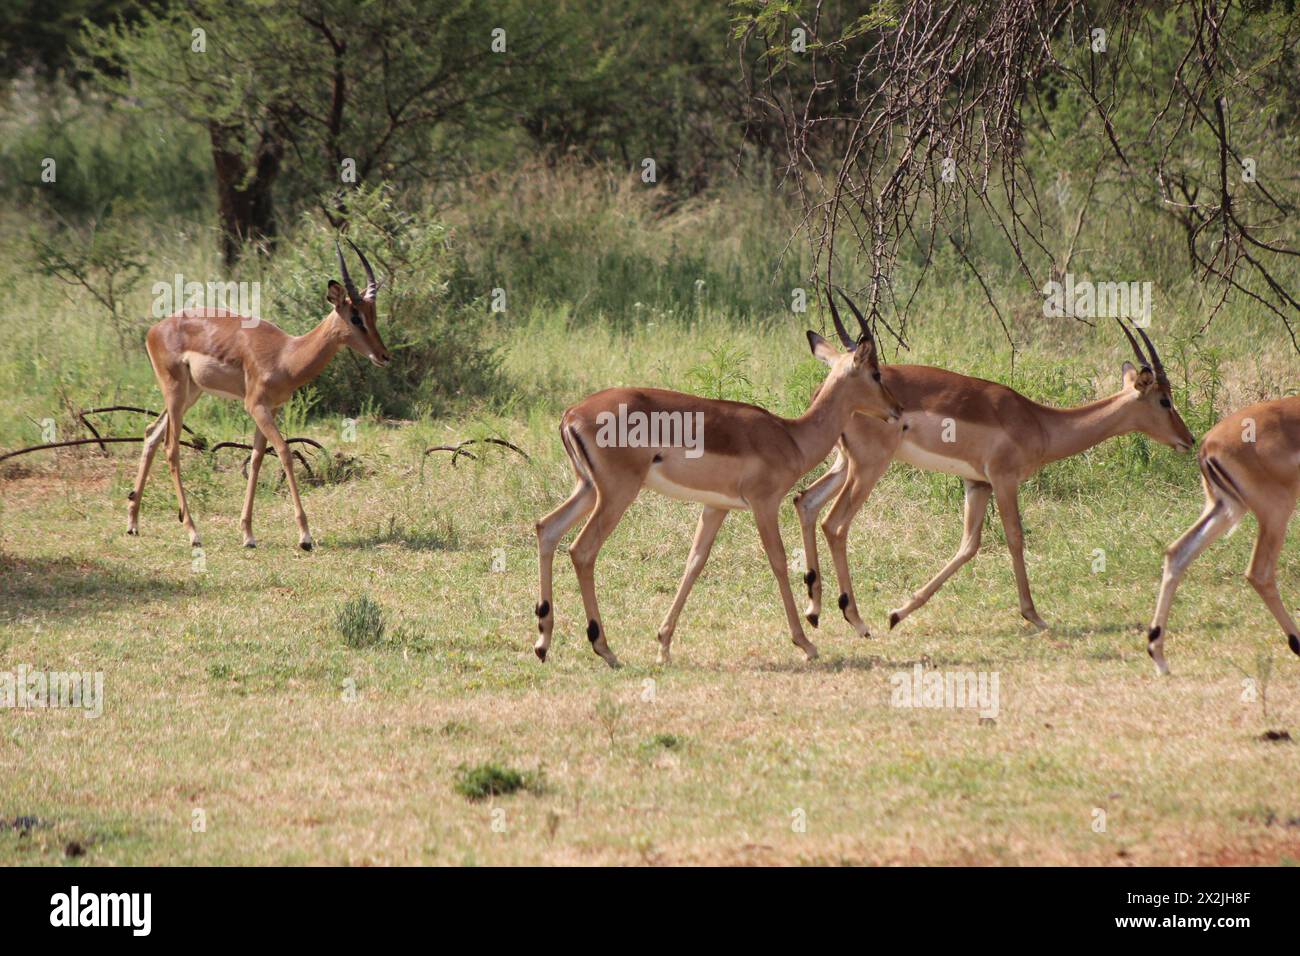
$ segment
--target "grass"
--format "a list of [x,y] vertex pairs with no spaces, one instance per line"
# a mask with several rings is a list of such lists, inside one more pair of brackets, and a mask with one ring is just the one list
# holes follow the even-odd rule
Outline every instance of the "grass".
[[[298,552],[290,502],[268,465],[254,516],[259,549],[240,548],[240,462],[184,452],[184,472],[206,551],[200,570],[177,523],[164,467],[156,469],[144,498],[139,539],[124,535],[126,496],[136,466],[133,446],[27,457],[0,474],[0,666],[105,672],[103,717],[39,709],[0,714],[1,763],[0,819],[37,818],[40,826],[0,828],[0,862],[21,864],[1122,863],[1294,863],[1300,856],[1300,766],[1293,743],[1263,737],[1300,726],[1300,668],[1243,576],[1255,530],[1251,520],[1192,567],[1174,608],[1168,649],[1175,677],[1157,681],[1143,649],[1164,547],[1197,517],[1201,502],[1192,459],[1125,438],[1051,468],[1022,492],[1029,570],[1046,634],[1022,624],[998,521],[989,521],[982,552],[919,613],[891,633],[883,617],[954,552],[961,531],[959,481],[893,467],[854,526],[849,553],[871,639],[859,640],[829,605],[813,638],[824,656],[809,666],[789,641],[775,586],[747,514],[728,520],[678,627],[671,667],[655,666],[655,630],[674,593],[695,526],[695,509],[651,494],[634,505],[602,554],[597,574],[608,637],[626,668],[611,672],[588,650],[576,581],[563,555],[556,564],[557,638],[545,666],[533,656],[536,555],[532,522],[566,497],[572,479],[554,430],[560,408],[598,386],[634,381],[681,386],[700,379],[703,357],[723,343],[742,349],[708,374],[787,410],[807,399],[797,331],[774,323],[741,334],[705,320],[690,328],[568,334],[560,313],[523,319],[506,344],[505,367],[522,396],[514,408],[395,426],[368,417],[345,444],[337,420],[308,419],[304,431],[360,464],[338,480],[303,489],[317,551]],[[1122,354],[1115,336],[1068,327],[1038,337],[1016,364],[1021,387],[1042,399],[1114,389]],[[997,672],[1001,706],[992,723],[971,710],[891,707],[891,678],[920,662],[930,669]],[[1220,400],[1225,407],[1285,380],[1295,356],[1261,348],[1228,321],[1213,341],[1224,346]],[[914,335],[919,358],[1006,377],[992,344],[955,352],[960,330],[935,322]],[[532,462],[488,445],[477,461],[420,455],[425,447],[496,433],[524,447]],[[788,549],[799,542],[792,508],[781,515]],[[1283,592],[1293,600],[1297,583],[1284,556]]]

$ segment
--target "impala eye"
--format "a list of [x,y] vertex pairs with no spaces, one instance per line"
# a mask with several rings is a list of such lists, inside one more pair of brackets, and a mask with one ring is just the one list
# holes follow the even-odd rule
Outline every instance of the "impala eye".
[[1160,402],[1161,406],[1165,408],[1172,408],[1171,401],[1167,398],[1162,398]]
[[882,379],[881,372],[877,371],[872,374],[873,381],[880,382]]
[[359,328],[363,328],[363,322],[360,314],[354,311],[351,316],[351,322]]

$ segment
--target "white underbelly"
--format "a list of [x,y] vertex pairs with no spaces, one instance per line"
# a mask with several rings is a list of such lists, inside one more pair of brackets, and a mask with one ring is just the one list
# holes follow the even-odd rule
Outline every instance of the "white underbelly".
[[988,477],[978,472],[970,463],[961,458],[945,456],[903,440],[894,456],[899,460],[925,470],[951,474],[970,480],[986,482]]
[[747,510],[749,506],[744,500],[721,493],[692,488],[678,484],[666,478],[658,468],[652,467],[647,475],[645,486],[666,496],[678,500],[695,502],[717,508]]

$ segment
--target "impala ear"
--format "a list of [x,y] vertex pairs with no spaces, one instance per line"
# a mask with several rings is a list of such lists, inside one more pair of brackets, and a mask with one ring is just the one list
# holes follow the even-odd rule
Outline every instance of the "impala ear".
[[1123,383],[1125,387],[1133,388],[1139,391],[1147,391],[1155,382],[1155,377],[1152,371],[1148,368],[1137,369],[1132,363],[1125,361],[1123,365]]
[[345,290],[341,284],[331,279],[328,284],[326,300],[333,306],[337,308],[342,304],[346,296]]
[[853,353],[855,365],[871,367],[878,365],[878,358],[874,339],[863,336],[859,341]]
[[813,331],[808,330],[807,335],[812,354],[820,361],[829,366],[833,366],[840,354],[823,336]]

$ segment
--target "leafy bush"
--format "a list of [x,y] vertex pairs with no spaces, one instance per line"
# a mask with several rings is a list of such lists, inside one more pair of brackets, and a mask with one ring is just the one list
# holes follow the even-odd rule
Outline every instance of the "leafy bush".
[[349,647],[362,648],[375,646],[383,640],[386,628],[385,614],[381,606],[367,594],[362,594],[347,601],[336,610],[334,620],[334,628],[342,634]]
[[486,763],[472,767],[460,766],[454,787],[456,791],[470,800],[477,801],[493,796],[510,794],[522,789],[536,793],[541,790],[541,774],[537,772],[522,772],[494,763]]
[[[485,342],[481,325],[487,313],[486,293],[454,295],[452,289],[473,290],[462,261],[450,244],[448,230],[428,213],[401,211],[388,188],[375,188],[353,193],[349,237],[366,253],[381,284],[378,297],[379,333],[393,354],[394,362],[382,371],[352,352],[340,354],[314,383],[318,410],[355,415],[366,400],[385,414],[409,418],[423,411],[441,415],[456,401],[493,396],[502,384],[496,350]],[[328,280],[340,279],[334,244],[338,234],[322,215],[307,216],[299,229],[281,243],[267,277],[272,308],[266,316],[294,333],[306,331],[328,313],[325,296]],[[365,282],[359,261],[344,243],[349,271],[359,285]]]

